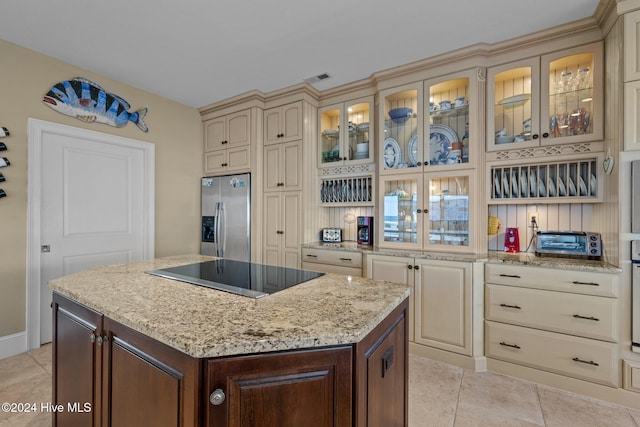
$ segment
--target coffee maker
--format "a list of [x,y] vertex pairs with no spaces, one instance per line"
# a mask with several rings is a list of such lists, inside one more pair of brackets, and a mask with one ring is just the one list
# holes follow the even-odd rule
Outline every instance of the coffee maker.
[[516,253],[520,252],[520,247],[519,232],[518,228],[509,227],[506,229],[505,236],[504,251],[510,253]]
[[360,245],[373,245],[374,237],[374,229],[373,231],[374,223],[374,218],[367,216],[357,216],[357,243]]

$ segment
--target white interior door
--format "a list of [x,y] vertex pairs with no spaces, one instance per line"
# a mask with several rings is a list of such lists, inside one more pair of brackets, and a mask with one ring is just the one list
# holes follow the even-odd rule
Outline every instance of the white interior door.
[[149,152],[153,158],[153,145],[100,133],[65,127],[62,133],[56,124],[56,129],[44,129],[39,136],[41,161],[40,166],[40,245],[39,314],[40,344],[52,340],[51,292],[47,285],[50,280],[95,266],[143,260],[153,256],[152,234],[153,212],[153,183],[153,163],[149,161]]

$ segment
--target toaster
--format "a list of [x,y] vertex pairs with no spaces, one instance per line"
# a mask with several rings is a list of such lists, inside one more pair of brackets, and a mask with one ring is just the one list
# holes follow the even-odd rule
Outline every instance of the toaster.
[[322,241],[325,242],[342,242],[342,229],[340,228],[325,228],[323,229],[322,230]]

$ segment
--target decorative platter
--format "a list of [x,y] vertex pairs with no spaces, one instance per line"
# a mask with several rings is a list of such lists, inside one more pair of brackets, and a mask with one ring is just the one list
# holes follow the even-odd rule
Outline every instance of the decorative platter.
[[411,137],[408,144],[408,154],[407,152],[410,167],[414,167],[417,166],[417,132],[414,132]]
[[402,161],[402,156],[400,146],[396,140],[391,137],[386,138],[383,151],[384,165],[386,169],[390,169],[397,168],[398,164]]
[[434,124],[430,126],[430,164],[435,165],[442,164],[446,164],[451,148],[451,144],[460,141],[456,133],[451,127],[440,124]]

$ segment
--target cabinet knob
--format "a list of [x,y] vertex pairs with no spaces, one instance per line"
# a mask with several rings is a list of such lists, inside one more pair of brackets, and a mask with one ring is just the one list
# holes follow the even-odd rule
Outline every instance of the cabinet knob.
[[408,265],[408,269],[413,269],[413,266],[412,265]]
[[104,341],[102,336],[98,336],[96,342],[97,340],[97,345],[100,346],[102,345],[103,341]]
[[222,163],[221,166],[224,167],[228,166],[228,163]]
[[533,134],[532,137],[534,140],[538,139],[539,137],[539,135],[537,134]]
[[420,213],[423,211],[421,209],[416,209],[418,210],[415,212]]
[[414,270],[419,270],[420,269],[419,265],[415,265],[414,268]]
[[549,133],[547,132],[543,133],[542,136],[543,138],[547,138],[549,137]]
[[91,343],[94,343],[96,339],[96,337],[94,333],[91,333],[90,338]]
[[417,166],[422,166],[422,162],[417,162]]
[[212,405],[216,406],[221,405],[224,401],[226,396],[222,389],[216,389],[210,396],[210,401]]

